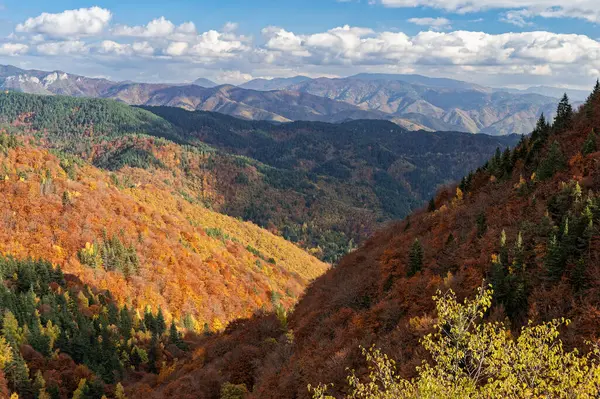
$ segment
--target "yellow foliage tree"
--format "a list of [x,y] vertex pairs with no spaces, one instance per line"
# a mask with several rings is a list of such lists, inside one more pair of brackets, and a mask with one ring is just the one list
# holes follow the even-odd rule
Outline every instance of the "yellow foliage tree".
[[84,395],[84,391],[86,386],[87,381],[85,378],[81,378],[79,382],[78,387],[73,393],[72,399],[83,399]]
[[11,346],[8,343],[4,337],[0,337],[0,369],[4,369],[7,364],[11,362],[13,358],[13,354]]
[[117,383],[115,390],[115,398],[118,399],[127,399],[127,397],[125,394],[124,388],[123,387],[121,383]]
[[[417,369],[418,377],[413,380],[402,379],[396,373],[395,362],[376,348],[362,349],[369,366],[369,375],[365,382],[353,373],[348,378],[351,393],[348,398],[358,399],[435,398],[515,398],[597,398],[600,393],[600,367],[598,363],[600,352],[597,348],[585,356],[576,351],[566,352],[559,337],[558,327],[569,324],[569,320],[557,320],[539,325],[530,324],[523,327],[518,338],[513,338],[502,322],[482,322],[483,316],[492,304],[492,291],[480,289],[476,298],[459,303],[452,291],[436,296],[438,318],[434,327],[435,331],[422,339],[422,345],[431,354],[432,364],[425,363]],[[315,399],[333,399],[327,393],[327,386],[321,385],[315,388],[309,387]]]

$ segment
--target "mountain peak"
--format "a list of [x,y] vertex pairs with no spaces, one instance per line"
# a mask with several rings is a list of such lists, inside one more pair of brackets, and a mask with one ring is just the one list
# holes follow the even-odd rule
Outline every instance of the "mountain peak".
[[204,78],[200,78],[198,79],[197,79],[191,84],[207,88],[212,88],[220,85],[208,79]]

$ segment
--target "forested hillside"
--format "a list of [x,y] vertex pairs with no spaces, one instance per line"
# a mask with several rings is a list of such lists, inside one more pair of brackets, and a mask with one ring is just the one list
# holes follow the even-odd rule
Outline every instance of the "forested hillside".
[[119,399],[126,398],[122,382],[124,379],[139,380],[145,376],[166,375],[176,364],[176,358],[187,356],[188,345],[174,322],[168,324],[161,309],[142,312],[120,305],[112,296],[110,291],[100,290],[82,283],[77,277],[63,273],[59,267],[45,261],[19,261],[12,258],[0,257],[0,305],[2,309],[0,345],[0,396],[25,399],[78,398],[99,399],[109,397]]
[[[219,390],[209,382],[244,384],[250,398],[310,398],[308,384],[335,383],[329,390],[336,398],[349,393],[346,377],[352,368],[361,382],[368,371],[361,349],[375,345],[395,361],[400,377],[417,377],[417,366],[432,359],[420,342],[428,333],[447,330],[436,322],[461,310],[455,301],[443,299],[452,309],[438,315],[432,297],[438,292],[454,291],[459,302],[476,294],[478,288],[491,284],[494,291],[489,303],[483,298],[483,308],[492,305],[489,311],[480,313],[489,322],[504,321],[516,338],[522,326],[535,325],[557,319],[556,327],[539,327],[534,340],[519,341],[517,360],[533,363],[563,350],[554,339],[559,332],[566,352],[577,347],[582,355],[590,351],[600,335],[600,307],[598,291],[600,286],[600,151],[598,133],[600,126],[600,87],[598,83],[587,102],[575,113],[565,97],[559,106],[556,119],[551,123],[541,118],[531,136],[524,138],[514,150],[497,154],[458,185],[442,189],[428,207],[377,234],[312,285],[284,324],[272,316],[258,317],[232,325],[224,334],[209,339],[201,345],[204,358],[188,361],[188,369],[179,371],[157,388],[153,397],[169,396],[183,387],[188,398],[219,398]],[[553,360],[558,374],[541,374],[523,386],[535,386],[525,393],[550,392],[546,382],[558,383],[561,373],[567,373],[573,359],[558,357]],[[546,340],[542,350],[526,346],[539,339]],[[459,376],[461,364],[465,366],[475,358],[466,355],[455,371]],[[366,391],[353,397],[365,398],[372,388],[365,387]],[[566,382],[563,393],[576,387]],[[513,372],[507,368],[502,378],[507,378]],[[487,333],[499,330],[491,324]],[[482,347],[471,347],[468,351],[479,351]],[[567,318],[571,322],[561,323],[560,318]],[[507,340],[508,334],[495,336]],[[266,340],[274,343],[266,348]]]
[[[180,128],[185,139],[191,143],[206,143],[225,152],[244,156],[237,160],[250,166],[239,171],[234,181],[222,175],[219,167],[215,168],[217,184],[225,195],[224,211],[230,215],[242,217],[263,226],[275,226],[287,239],[323,249],[324,259],[334,261],[344,252],[345,242],[360,243],[385,222],[404,217],[414,209],[422,206],[439,187],[459,179],[471,169],[483,163],[498,149],[517,144],[518,136],[493,137],[452,132],[409,132],[389,122],[381,121],[357,121],[340,124],[301,122],[279,125],[262,122],[251,122],[213,113],[191,112],[176,108],[160,107],[144,107]],[[265,183],[256,187],[257,177],[253,169],[257,169]],[[228,187],[235,187],[235,191],[228,191]]]
[[148,306],[155,310],[161,307],[167,320],[172,318],[192,331],[214,331],[222,329],[229,321],[280,305],[290,307],[297,299],[308,282],[324,272],[327,266],[294,245],[254,225],[214,212],[195,202],[187,200],[169,180],[174,176],[167,170],[157,169],[152,172],[128,167],[118,173],[102,171],[73,156],[58,152],[52,153],[29,144],[27,136],[16,136],[2,131],[1,136],[0,168],[2,178],[0,182],[0,253],[20,259],[42,258],[62,267],[65,272],[75,274],[85,283],[100,289],[110,289],[117,303],[142,311]]
[[94,99],[85,99],[61,96],[48,96],[30,95],[13,92],[2,92],[0,96],[0,122],[22,124],[37,132],[46,132],[53,141],[59,140],[82,146],[91,140],[106,137],[121,136],[125,134],[141,133],[177,140],[177,133],[170,124],[150,113],[113,101]]
[[[461,178],[468,170],[481,164],[498,149],[513,145],[519,140],[516,136],[492,138],[487,136],[447,132],[442,133],[408,132],[389,122],[362,121],[340,124],[304,122],[276,125],[266,122],[252,122],[214,113],[186,111],[178,108],[152,107],[148,111],[107,100],[29,95],[9,92],[0,94],[0,120],[11,123],[37,138],[36,145],[65,152],[84,159],[102,169],[130,174],[131,170],[123,171],[124,167],[140,168],[161,176],[185,200],[257,224],[301,246],[326,262],[334,262],[362,242],[386,222],[406,216],[410,211],[423,205],[440,186]],[[155,139],[164,136],[170,141]]]

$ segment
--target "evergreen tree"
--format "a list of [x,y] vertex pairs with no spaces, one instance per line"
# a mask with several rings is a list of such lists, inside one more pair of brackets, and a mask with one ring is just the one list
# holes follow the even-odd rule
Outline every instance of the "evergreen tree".
[[510,178],[513,168],[511,153],[510,149],[506,148],[502,155],[502,174],[506,177]]
[[557,110],[557,114],[555,118],[554,125],[554,129],[558,131],[562,131],[570,127],[572,121],[573,111],[572,107],[569,101],[568,95],[565,93],[558,105]]
[[151,309],[148,306],[144,315],[144,324],[147,330],[154,334],[156,334],[156,322],[155,318],[152,313]]
[[50,338],[43,334],[41,323],[38,315],[36,314],[32,323],[30,323],[27,338],[28,343],[37,351],[45,356],[49,356],[51,351],[50,344]]
[[505,304],[508,291],[506,279],[506,274],[505,265],[502,264],[499,256],[494,256],[492,262],[492,266],[490,276],[490,281],[494,291],[494,297],[498,303]]
[[421,245],[418,239],[415,239],[410,251],[409,258],[409,267],[407,275],[410,277],[421,271],[423,267],[423,250]]
[[148,361],[149,371],[152,373],[157,373],[159,370],[158,364],[159,356],[159,341],[157,335],[153,334],[150,345],[150,349],[148,353]]
[[597,151],[597,145],[596,134],[593,128],[583,145],[582,149],[582,153],[583,155],[587,155],[593,153]]
[[172,320],[169,331],[169,339],[171,343],[176,344],[180,341],[180,338],[179,333],[176,327],[174,320]]
[[128,309],[126,305],[121,309],[119,316],[119,325],[120,333],[127,342],[131,337],[131,331],[133,327],[133,321]]
[[594,115],[593,114],[594,108],[600,101],[600,80],[597,80],[594,88],[592,92],[588,97],[584,106],[585,107],[586,115],[589,119],[592,119]]
[[182,339],[181,335],[177,329],[174,320],[172,320],[169,333],[169,341],[170,343],[175,345],[180,349],[184,350],[187,349],[185,344]]
[[536,126],[532,133],[531,138],[533,142],[537,141],[541,141],[541,142],[545,141],[549,134],[550,127],[543,113],[542,113],[537,121]]
[[548,179],[552,177],[557,172],[565,168],[566,164],[565,158],[559,146],[558,142],[554,141],[545,159],[541,163],[537,171],[537,177],[542,180]]
[[436,208],[434,198],[431,198],[428,205],[428,212],[434,212]]
[[580,292],[584,290],[588,281],[587,276],[587,266],[585,260],[582,258],[577,261],[573,270],[570,277],[570,280],[575,292]]
[[18,351],[14,350],[11,361],[9,361],[5,367],[6,378],[12,390],[17,392],[20,396],[27,397],[33,393],[31,382],[29,375],[29,369],[24,359]]
[[565,266],[565,260],[563,251],[560,244],[557,239],[556,235],[551,238],[548,244],[547,249],[545,260],[545,266],[547,275],[550,281],[558,281],[562,276],[564,272]]
[[156,334],[160,337],[165,333],[166,329],[166,324],[163,313],[161,307],[159,307],[157,315],[155,320],[156,328]]
[[36,399],[50,399],[50,395],[46,392],[46,383],[40,370],[38,370],[35,376],[35,378],[33,384],[33,390],[36,395]]
[[486,216],[484,212],[482,212],[477,215],[476,221],[477,231],[477,236],[481,239],[487,230],[487,223]]
[[523,243],[522,234],[520,231],[518,234],[517,241],[515,245],[514,252],[513,267],[516,271],[521,272],[525,270],[525,264]]

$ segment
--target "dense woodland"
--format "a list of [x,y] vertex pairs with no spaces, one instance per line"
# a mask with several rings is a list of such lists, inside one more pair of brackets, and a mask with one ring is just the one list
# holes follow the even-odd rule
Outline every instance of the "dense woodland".
[[[310,286],[282,327],[275,316],[262,316],[234,323],[221,335],[209,338],[201,346],[205,357],[188,362],[188,368],[177,372],[154,391],[157,399],[180,391],[183,398],[217,398],[221,393],[210,381],[238,385],[248,398],[319,398],[322,391],[309,391],[306,387],[334,383],[327,392],[334,397],[390,397],[383,394],[360,396],[381,382],[377,370],[393,370],[398,379],[419,378],[414,382],[425,381],[417,368],[424,361],[440,373],[446,370],[442,359],[428,352],[436,343],[422,338],[435,331],[439,315],[432,297],[452,290],[457,301],[474,297],[478,288],[491,284],[494,288],[485,312],[480,313],[487,323],[502,322],[515,338],[527,331],[539,331],[517,353],[540,362],[549,362],[560,371],[535,381],[559,381],[554,377],[574,371],[568,365],[589,354],[594,362],[594,347],[600,334],[599,268],[600,264],[600,157],[598,132],[600,127],[600,83],[579,110],[572,109],[567,98],[560,102],[556,119],[551,122],[541,117],[534,132],[511,151],[500,151],[486,164],[465,177],[460,184],[440,190],[428,206],[376,235]],[[393,358],[395,365],[374,370],[375,385],[368,389],[370,368],[384,363]],[[535,389],[507,397],[521,397],[535,393],[549,396],[538,384]],[[597,375],[588,386],[593,394],[572,397],[595,397],[598,388]],[[562,351],[538,352],[539,344]],[[366,362],[362,349],[374,346],[380,351],[368,352]],[[347,380],[348,369],[355,370],[356,379]],[[533,330],[520,330],[530,323],[541,326]],[[582,382],[591,375],[583,373],[573,380]],[[469,360],[463,356],[458,363],[465,367]],[[571,355],[573,348],[581,355]]]
[[3,283],[0,287],[0,305],[2,309],[0,347],[0,396],[8,398],[9,391],[21,398],[53,399],[66,397],[98,399],[105,397],[121,399],[126,397],[121,381],[126,377],[137,380],[145,373],[163,373],[175,363],[174,356],[183,356],[188,348],[174,322],[168,325],[160,308],[153,312],[150,308],[141,313],[126,306],[122,307],[112,298],[110,291],[98,291],[82,283],[76,276],[63,274],[60,268],[45,261],[19,260],[2,257],[0,261],[0,274]]
[[457,180],[489,158],[495,150],[516,144],[518,137],[492,137],[459,133],[408,132],[392,123],[383,121],[358,121],[342,124],[303,122],[279,125],[266,122],[252,122],[210,112],[190,112],[178,108],[156,107],[138,108],[107,100],[31,95],[10,92],[0,94],[0,121],[14,125],[37,139],[35,145],[74,155],[109,171],[121,171],[127,167],[145,169],[161,175],[185,199],[221,213],[252,222],[301,246],[325,262],[334,263],[390,220],[401,219],[430,198],[439,186]]
[[198,203],[186,200],[167,180],[174,177],[168,173],[151,173],[143,169],[130,169],[125,173],[100,170],[80,159],[64,153],[52,153],[29,144],[33,139],[21,134],[17,136],[3,132],[0,137],[0,253],[21,259],[42,258],[62,267],[65,272],[75,274],[86,284],[102,289],[110,289],[118,303],[144,311],[147,306],[162,307],[167,319],[175,318],[181,327],[186,319],[187,328],[193,331],[219,331],[231,320],[249,316],[262,309],[272,310],[275,302],[287,308],[296,302],[307,283],[327,270],[326,265],[291,243],[256,226],[212,211]]

